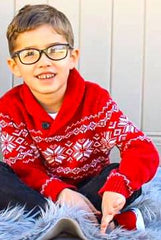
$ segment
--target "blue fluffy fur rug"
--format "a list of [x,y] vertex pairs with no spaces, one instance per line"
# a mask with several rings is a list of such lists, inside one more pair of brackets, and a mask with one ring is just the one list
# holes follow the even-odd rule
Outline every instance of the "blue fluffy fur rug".
[[[99,226],[95,226],[88,220],[88,216],[85,212],[81,210],[76,208],[72,209],[66,206],[59,207],[50,201],[49,202],[48,206],[46,206],[46,211],[42,211],[42,215],[39,219],[35,220],[31,217],[25,214],[23,208],[17,207],[8,209],[0,212],[0,240],[18,240],[22,239],[27,240],[48,240],[54,238],[47,238],[47,234],[50,230],[60,219],[65,218],[71,218],[76,220],[79,224],[81,230],[88,240],[98,240],[102,239],[107,240],[117,240],[115,239],[124,240],[160,240],[161,236],[161,172],[161,168],[159,168],[155,177],[151,182],[144,185],[143,190],[143,196],[138,200],[130,206],[135,206],[139,208],[142,212],[144,219],[146,227],[146,231],[126,231],[122,229],[117,228],[110,233],[102,236],[99,231]],[[70,240],[69,236],[67,239]]]

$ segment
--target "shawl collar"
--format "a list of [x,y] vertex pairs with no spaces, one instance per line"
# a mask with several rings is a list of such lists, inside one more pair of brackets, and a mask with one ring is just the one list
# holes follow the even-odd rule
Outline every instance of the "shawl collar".
[[30,90],[26,84],[23,84],[20,95],[23,102],[28,113],[27,115],[30,115],[30,122],[28,127],[31,129],[40,130],[42,130],[42,126],[41,128],[43,122],[47,122],[50,124],[50,128],[48,130],[44,130],[44,134],[51,135],[52,135],[59,131],[61,132],[61,128],[62,128],[68,124],[78,109],[78,108],[82,101],[85,90],[85,82],[76,69],[74,69],[70,71],[70,73],[68,79],[67,89],[65,95],[63,103],[61,107],[55,120],[53,120],[39,103],[35,98]]

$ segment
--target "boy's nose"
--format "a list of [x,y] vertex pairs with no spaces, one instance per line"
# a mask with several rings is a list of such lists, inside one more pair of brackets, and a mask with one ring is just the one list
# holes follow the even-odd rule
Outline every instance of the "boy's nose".
[[50,66],[52,65],[52,60],[48,58],[45,54],[46,53],[42,53],[42,54],[38,62],[37,63],[39,67]]

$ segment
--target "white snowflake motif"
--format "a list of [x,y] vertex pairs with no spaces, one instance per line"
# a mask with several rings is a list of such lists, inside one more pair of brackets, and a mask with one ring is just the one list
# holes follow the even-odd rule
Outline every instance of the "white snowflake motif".
[[14,138],[15,137],[8,135],[10,134],[5,133],[7,134],[2,134],[1,137],[1,145],[2,151],[3,153],[7,153],[12,152],[12,150],[16,147],[14,143],[13,144]]
[[89,157],[91,154],[93,150],[92,146],[93,142],[94,141],[90,141],[88,138],[87,140],[83,139],[81,140],[80,140],[77,142],[76,143],[74,146],[75,152],[74,157],[75,157],[77,161],[79,161],[83,158],[85,158],[83,157],[89,158]]
[[54,145],[55,146],[51,146],[51,148],[47,148],[45,152],[44,150],[45,159],[46,157],[47,162],[51,164],[51,163],[55,162],[62,163],[62,162],[65,158],[66,157],[62,154],[64,150],[64,148],[60,146]]

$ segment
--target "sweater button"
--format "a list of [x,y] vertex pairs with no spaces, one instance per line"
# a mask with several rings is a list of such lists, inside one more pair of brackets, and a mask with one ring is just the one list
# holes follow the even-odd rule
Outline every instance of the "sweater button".
[[50,128],[50,123],[46,122],[42,122],[42,127],[45,131],[46,130]]

